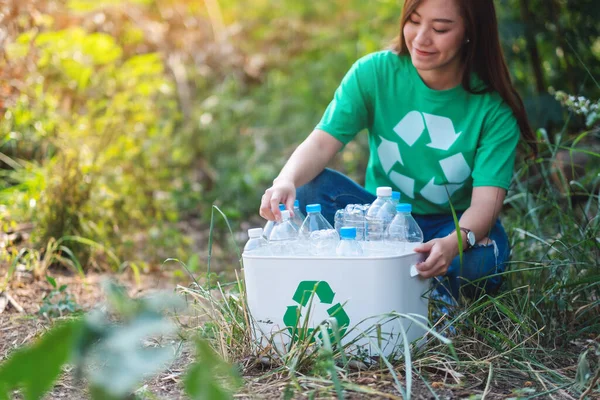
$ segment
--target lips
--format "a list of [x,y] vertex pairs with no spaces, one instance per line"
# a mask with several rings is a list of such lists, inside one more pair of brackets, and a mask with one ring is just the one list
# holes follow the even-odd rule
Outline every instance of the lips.
[[414,48],[415,53],[421,56],[430,56],[436,53],[432,52],[428,52],[424,51]]

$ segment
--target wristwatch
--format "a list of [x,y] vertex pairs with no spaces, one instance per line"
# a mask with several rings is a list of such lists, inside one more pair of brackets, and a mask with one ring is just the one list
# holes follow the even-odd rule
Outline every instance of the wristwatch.
[[467,246],[465,250],[469,250],[470,249],[475,245],[476,241],[475,234],[469,229],[461,227],[460,230],[466,233],[467,242]]

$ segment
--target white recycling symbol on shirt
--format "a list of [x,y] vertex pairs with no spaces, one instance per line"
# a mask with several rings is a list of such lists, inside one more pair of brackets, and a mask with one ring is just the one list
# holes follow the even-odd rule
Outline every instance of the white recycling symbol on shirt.
[[[427,127],[431,141],[427,146],[446,151],[451,147],[462,132],[456,133],[452,121],[448,118],[411,110],[394,128],[394,132],[411,148]],[[471,170],[462,152],[438,161],[449,183],[445,185],[435,185],[433,177],[420,192],[423,197],[434,204],[445,204],[454,193],[462,187],[470,175]],[[383,138],[378,148],[378,154],[382,166],[394,184],[407,196],[414,199],[414,192],[415,180],[391,170],[397,161],[404,166],[398,144]]]

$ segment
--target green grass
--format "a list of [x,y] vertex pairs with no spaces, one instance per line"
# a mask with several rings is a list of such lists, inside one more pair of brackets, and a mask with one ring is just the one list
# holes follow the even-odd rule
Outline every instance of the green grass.
[[[147,53],[148,38],[135,38],[136,21],[122,18],[133,29],[104,26],[106,36],[78,30],[56,31],[42,25],[17,38],[9,58],[19,66],[6,71],[29,71],[19,84],[21,92],[9,103],[0,127],[0,159],[5,169],[0,169],[0,224],[6,233],[19,222],[36,222],[33,243],[0,249],[0,263],[8,266],[8,277],[0,285],[1,291],[19,264],[42,278],[52,267],[63,266],[81,275],[91,264],[111,265],[113,272],[131,268],[138,277],[145,264],[164,260],[162,248],[173,258],[186,251],[179,231],[170,228],[182,211],[210,223],[207,277],[179,290],[196,302],[204,322],[199,330],[225,361],[244,364],[246,373],[266,370],[246,382],[281,388],[285,397],[304,392],[309,396],[329,395],[340,398],[348,392],[387,398],[408,397],[414,388],[424,389],[436,398],[440,380],[450,389],[472,389],[480,399],[496,389],[495,381],[507,381],[514,397],[577,397],[597,390],[600,324],[600,191],[598,135],[598,103],[556,92],[557,99],[573,112],[572,119],[582,118],[586,130],[573,134],[566,127],[556,132],[538,131],[541,149],[539,158],[518,164],[512,189],[507,196],[504,217],[513,252],[501,294],[461,304],[448,319],[459,334],[448,339],[432,333],[422,346],[404,344],[395,359],[380,358],[372,366],[346,355],[333,320],[309,330],[307,316],[301,325],[302,337],[283,352],[272,346],[254,347],[242,276],[225,285],[215,280],[212,248],[216,240],[232,241],[235,224],[216,225],[218,214],[244,221],[256,208],[253,201],[293,147],[317,121],[342,76],[355,59],[384,45],[385,37],[396,33],[398,2],[385,0],[376,5],[354,2],[337,14],[335,3],[287,2],[276,8],[267,3],[253,8],[230,2],[223,7],[230,20],[250,17],[248,25],[242,24],[237,56],[216,53],[217,65],[202,64],[200,69],[190,58],[207,50],[200,44],[182,50],[177,43],[164,43],[165,54]],[[246,59],[265,54],[265,71],[251,79],[244,73],[246,65],[234,65],[220,72],[220,58]],[[366,143],[351,143],[338,164],[357,177],[366,163],[360,155]],[[92,61],[118,56],[106,65],[72,65],[83,49]],[[198,36],[211,30],[204,19],[190,12],[187,32],[196,23]],[[177,83],[164,67],[163,59],[181,58]],[[364,384],[359,366],[386,383]],[[377,324],[367,332],[377,347],[382,338]],[[568,161],[582,155],[589,158],[584,170]],[[135,236],[147,231],[149,239],[136,249]],[[408,315],[373,316],[373,322],[391,317],[409,321]],[[560,155],[568,155],[567,168],[557,170]],[[166,28],[172,21],[153,20],[150,12],[144,17]],[[540,49],[553,55],[555,46],[549,41]],[[521,84],[528,87],[530,76],[521,71]],[[19,61],[14,51],[33,52]],[[441,322],[435,327],[443,336],[449,333]],[[211,372],[199,366],[193,372],[201,376]],[[42,38],[34,44],[27,37],[33,32]],[[559,69],[551,74],[558,83],[563,75]],[[212,361],[211,352],[199,347],[199,352]],[[293,39],[304,48],[286,46]],[[120,51],[105,52],[106,44]],[[513,48],[523,41],[516,35]]]
[[[507,196],[504,222],[513,248],[512,259],[504,275],[503,290],[495,296],[485,295],[471,302],[464,299],[448,318],[457,333],[447,339],[448,330],[440,324],[424,343],[405,344],[393,360],[380,356],[378,362],[368,365],[346,353],[352,343],[340,346],[340,336],[324,334],[337,328],[325,321],[310,331],[307,315],[299,324],[299,338],[283,351],[272,340],[263,346],[256,346],[251,335],[251,316],[246,303],[243,280],[239,278],[226,288],[220,285],[213,289],[196,284],[179,290],[195,300],[200,314],[208,320],[201,329],[223,358],[232,362],[251,359],[246,372],[267,369],[247,382],[249,386],[261,382],[288,393],[304,393],[342,398],[350,392],[380,396],[385,392],[390,396],[409,398],[412,389],[427,390],[436,398],[440,379],[447,388],[458,390],[469,386],[478,399],[490,393],[507,393],[520,398],[578,398],[585,392],[594,393],[598,388],[600,321],[600,254],[598,213],[600,179],[595,168],[567,184],[573,190],[565,192],[557,188],[556,155],[564,147],[576,152],[575,143],[547,143],[538,159],[522,165],[516,172],[515,189]],[[355,369],[357,365],[380,377],[387,384],[361,385]],[[377,323],[367,333],[377,348]],[[400,314],[390,317],[407,318]]]

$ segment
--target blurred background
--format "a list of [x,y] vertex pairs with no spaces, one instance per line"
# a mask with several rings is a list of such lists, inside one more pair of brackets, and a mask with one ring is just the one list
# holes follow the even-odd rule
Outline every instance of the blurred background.
[[[15,0],[1,2],[0,20],[0,270],[9,275],[18,264],[42,274],[47,267],[60,264],[71,269],[121,271],[130,267],[138,272],[151,271],[169,257],[179,258],[194,271],[204,268],[211,242],[211,256],[237,261],[233,249],[245,240],[245,229],[264,224],[258,215],[259,199],[292,151],[315,127],[345,72],[359,57],[385,48],[397,33],[402,0],[333,0],[321,1],[277,0],[66,0]],[[586,259],[597,267],[598,99],[600,95],[600,8],[595,0],[496,0],[504,49],[514,82],[525,100],[530,119],[542,145],[538,160],[518,160],[513,187],[507,201],[506,220],[517,260],[539,260],[553,256],[548,243],[579,231],[577,243],[585,242]],[[366,135],[360,135],[334,162],[334,166],[362,183],[367,159]],[[571,209],[569,222],[557,222],[562,211]]]

